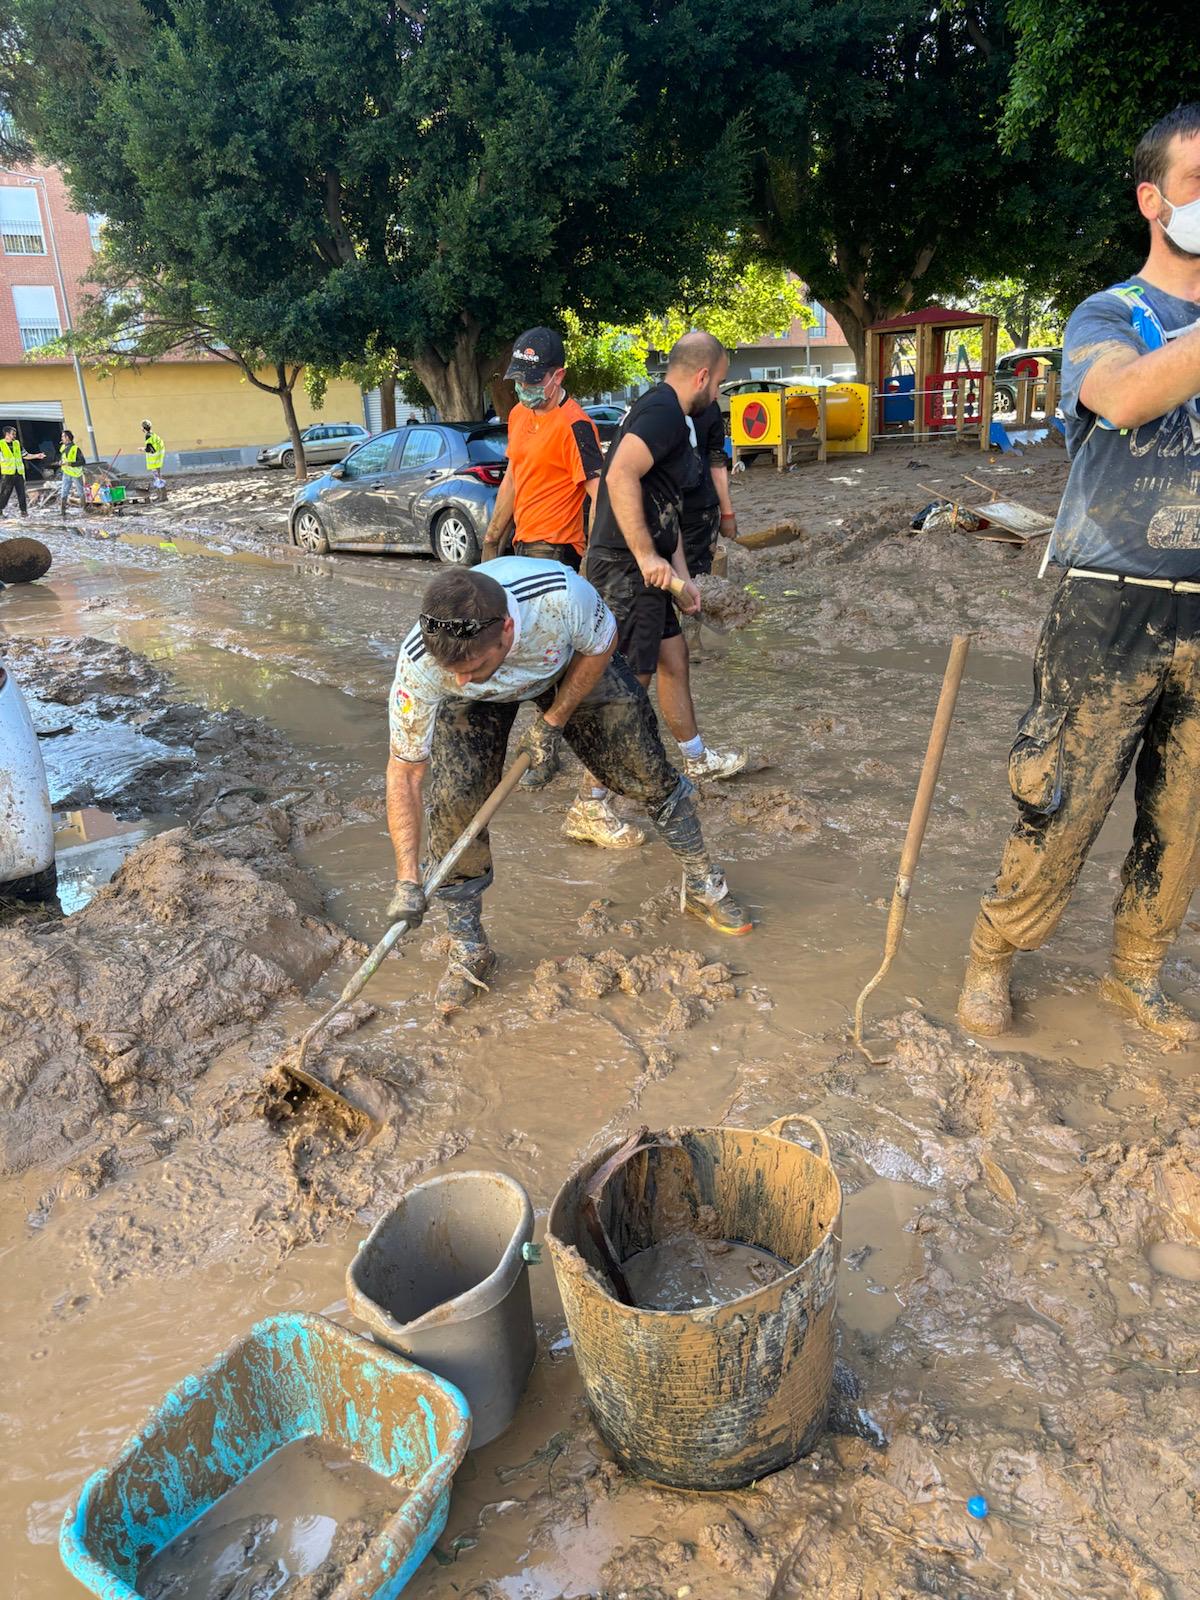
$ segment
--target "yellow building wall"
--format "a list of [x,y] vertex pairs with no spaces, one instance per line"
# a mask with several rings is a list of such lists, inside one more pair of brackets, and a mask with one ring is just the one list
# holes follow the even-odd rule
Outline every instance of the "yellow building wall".
[[[196,363],[158,363],[101,377],[85,368],[85,382],[100,455],[105,458],[141,451],[141,419],[150,418],[168,452],[272,444],[288,437],[280,398],[255,388],[232,364],[216,360]],[[32,401],[59,401],[63,405],[65,425],[90,455],[76,380],[72,366],[30,364],[0,367],[0,421],[5,418],[5,408]],[[331,380],[320,412],[311,407],[300,381],[295,392],[295,405],[301,428],[315,421],[363,423],[362,391],[346,380]]]

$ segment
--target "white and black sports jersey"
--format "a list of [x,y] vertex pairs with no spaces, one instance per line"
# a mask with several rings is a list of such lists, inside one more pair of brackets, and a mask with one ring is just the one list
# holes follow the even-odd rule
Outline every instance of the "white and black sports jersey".
[[511,650],[494,675],[484,683],[458,684],[451,671],[438,665],[428,651],[418,625],[411,630],[401,646],[389,702],[390,752],[401,761],[423,761],[429,757],[438,705],[449,698],[518,702],[536,697],[559,677],[574,654],[599,655],[610,647],[617,631],[614,617],[591,583],[560,562],[504,556],[479,568],[504,588],[515,632]]

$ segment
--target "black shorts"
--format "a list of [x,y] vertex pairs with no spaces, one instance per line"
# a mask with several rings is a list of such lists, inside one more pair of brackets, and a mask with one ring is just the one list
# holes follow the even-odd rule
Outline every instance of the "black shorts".
[[580,571],[582,559],[575,545],[564,542],[536,541],[526,542],[514,539],[512,547],[512,555],[525,558],[554,560],[566,565],[576,572]]
[[681,529],[684,553],[689,573],[693,576],[711,574],[713,555],[719,532],[721,514],[719,504],[693,513],[685,513]]
[[678,616],[669,591],[647,587],[634,558],[626,552],[600,547],[589,551],[586,576],[609,606],[617,623],[617,649],[635,674],[647,675],[656,672],[661,642],[681,634]]

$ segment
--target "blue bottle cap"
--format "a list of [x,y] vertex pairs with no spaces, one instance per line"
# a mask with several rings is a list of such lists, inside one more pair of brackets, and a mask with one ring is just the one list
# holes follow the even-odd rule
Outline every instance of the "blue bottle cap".
[[989,1510],[988,1502],[983,1495],[974,1495],[967,1501],[967,1512],[974,1518],[981,1520],[987,1517]]

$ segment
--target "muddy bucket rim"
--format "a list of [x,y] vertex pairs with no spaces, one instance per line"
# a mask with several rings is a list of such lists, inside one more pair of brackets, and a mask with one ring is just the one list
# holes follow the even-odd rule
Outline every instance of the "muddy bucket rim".
[[[507,1297],[526,1262],[522,1249],[532,1240],[535,1219],[532,1203],[523,1185],[511,1175],[495,1169],[474,1169],[437,1174],[405,1190],[377,1221],[359,1246],[346,1271],[346,1281],[351,1311],[373,1327],[377,1319],[384,1330],[405,1336],[436,1329],[447,1323],[466,1323],[493,1310]],[[520,1201],[520,1217],[496,1266],[486,1277],[406,1323],[396,1319],[384,1304],[370,1296],[358,1278],[360,1260],[398,1210],[420,1192],[471,1180],[486,1179],[507,1189]],[[362,1317],[359,1305],[370,1305],[373,1317]]]
[[[743,1135],[759,1138],[774,1138],[805,1153],[825,1169],[833,1185],[836,1205],[811,1252],[765,1288],[776,1289],[785,1287],[812,1268],[818,1256],[836,1239],[840,1250],[840,1226],[844,1196],[832,1159],[828,1139],[821,1124],[803,1113],[789,1113],[759,1128],[690,1125],[674,1130],[669,1129],[647,1135],[647,1139],[658,1140],[672,1133],[678,1146],[685,1135]],[[720,1319],[732,1311],[736,1314],[744,1302],[765,1293],[762,1285],[735,1297],[706,1306],[679,1311],[625,1304],[612,1290],[605,1275],[587,1262],[578,1248],[555,1232],[555,1218],[568,1188],[596,1170],[624,1144],[627,1136],[619,1137],[570,1173],[557,1191],[548,1211],[545,1238],[554,1259],[573,1251],[583,1261],[586,1274],[610,1303],[625,1316],[673,1319],[683,1324]],[[787,1139],[777,1130],[796,1120],[813,1127],[821,1145],[817,1152],[793,1139]]]

